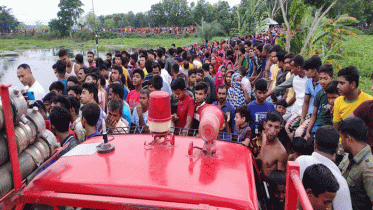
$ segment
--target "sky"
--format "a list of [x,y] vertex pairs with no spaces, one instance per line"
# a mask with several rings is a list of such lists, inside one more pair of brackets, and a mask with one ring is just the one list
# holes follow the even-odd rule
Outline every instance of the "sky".
[[[0,0],[4,2],[0,4],[12,9],[12,12],[19,21],[23,22],[27,25],[34,25],[37,21],[41,22],[46,25],[52,19],[57,17],[57,13],[59,10],[58,5],[60,1],[58,0],[12,0],[8,1],[4,0]],[[135,13],[140,12],[144,12],[150,10],[152,4],[158,3],[162,0],[93,0],[95,13],[97,16],[102,15],[107,15],[117,13],[126,13],[132,11]],[[84,14],[85,14],[92,10],[92,0],[81,0],[84,5],[82,8],[84,9]],[[228,0],[231,7],[240,3],[240,0]],[[211,4],[218,2],[220,0],[205,0]],[[197,0],[188,0],[189,3],[193,2],[197,2]]]

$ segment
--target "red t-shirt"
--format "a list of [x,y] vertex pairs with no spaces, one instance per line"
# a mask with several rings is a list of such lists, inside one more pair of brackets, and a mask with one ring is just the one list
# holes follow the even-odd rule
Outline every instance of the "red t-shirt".
[[361,104],[355,109],[353,113],[355,116],[360,118],[363,119],[367,127],[368,133],[367,143],[373,148],[373,106],[373,100],[367,100]]
[[186,95],[182,101],[179,100],[178,104],[177,113],[177,117],[179,118],[176,122],[176,127],[180,128],[184,128],[186,124],[188,116],[193,118],[195,107],[195,103],[193,99],[187,94]]
[[126,100],[131,108],[134,108],[140,101],[140,90],[137,94],[136,91],[137,90],[131,90],[127,96]]

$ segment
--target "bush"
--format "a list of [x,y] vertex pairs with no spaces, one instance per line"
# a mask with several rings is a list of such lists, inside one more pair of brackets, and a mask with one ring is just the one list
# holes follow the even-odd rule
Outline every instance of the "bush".
[[373,28],[368,28],[361,31],[365,32],[364,33],[364,34],[369,35],[373,35]]

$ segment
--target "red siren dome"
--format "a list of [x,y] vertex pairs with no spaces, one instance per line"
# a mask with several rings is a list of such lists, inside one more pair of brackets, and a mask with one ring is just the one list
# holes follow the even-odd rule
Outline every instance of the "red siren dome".
[[169,129],[171,125],[171,113],[170,94],[164,91],[155,91],[150,94],[149,105],[150,103],[148,115],[149,124],[149,128],[151,132],[162,133],[167,132]]
[[210,141],[214,141],[217,137],[221,128],[222,128],[224,121],[224,117],[223,113],[220,108],[219,108],[215,105],[207,105],[202,108],[202,109],[200,113],[200,118],[199,133],[200,133],[203,140],[210,142]]

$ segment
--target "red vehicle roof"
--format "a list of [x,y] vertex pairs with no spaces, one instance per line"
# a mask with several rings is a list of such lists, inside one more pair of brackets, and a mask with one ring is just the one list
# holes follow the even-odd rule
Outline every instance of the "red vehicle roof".
[[[251,154],[250,150],[244,146],[239,144],[217,141],[217,152],[214,157],[204,155],[198,150],[194,150],[193,156],[187,156],[189,143],[193,141],[195,146],[203,146],[204,140],[197,138],[175,136],[176,146],[156,146],[149,150],[144,149],[144,141],[148,142],[152,141],[151,135],[115,135],[113,140],[109,142],[115,146],[115,151],[108,154],[98,154],[70,156],[61,158],[37,176],[24,190],[24,195],[47,192],[78,194],[143,199],[148,200],[194,204],[204,204],[219,207],[238,209],[258,209],[258,205]],[[88,140],[83,144],[102,143],[102,137],[98,136]]]

